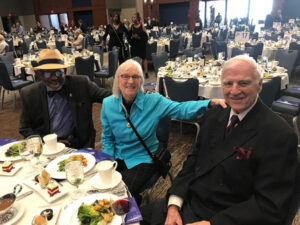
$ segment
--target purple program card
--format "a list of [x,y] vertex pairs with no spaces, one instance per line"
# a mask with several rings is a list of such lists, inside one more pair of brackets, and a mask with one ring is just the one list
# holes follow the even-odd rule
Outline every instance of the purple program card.
[[0,146],[2,146],[12,142],[19,141],[17,139],[7,138],[0,138]]
[[130,211],[128,212],[125,219],[125,223],[128,224],[135,223],[141,221],[143,219],[138,206],[137,205],[137,204],[134,198],[132,196],[131,201],[131,205],[132,203]]

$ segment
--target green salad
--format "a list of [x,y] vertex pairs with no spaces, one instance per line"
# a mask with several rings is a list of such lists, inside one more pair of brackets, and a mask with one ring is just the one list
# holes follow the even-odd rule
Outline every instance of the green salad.
[[78,210],[77,216],[79,220],[81,225],[105,225],[111,222],[113,218],[114,214],[111,207],[112,203],[110,200],[104,199],[102,200],[96,200],[94,203],[90,204],[86,204],[82,203]]
[[5,156],[8,157],[15,157],[20,156],[20,152],[25,152],[27,150],[26,146],[26,142],[24,141],[17,143],[10,146],[5,153]]

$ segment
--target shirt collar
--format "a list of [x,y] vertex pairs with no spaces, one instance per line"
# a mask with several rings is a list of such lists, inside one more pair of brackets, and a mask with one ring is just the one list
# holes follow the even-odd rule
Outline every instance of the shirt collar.
[[[134,102],[133,105],[135,105],[141,110],[143,110],[143,97],[144,93],[140,90],[139,92],[138,90],[138,93]],[[122,93],[120,93],[119,102],[119,111],[122,111],[122,105],[121,107],[122,101]]]
[[[243,119],[254,106],[256,104],[258,97],[259,96],[257,96],[253,104],[248,108],[244,111],[238,114],[236,112],[235,113],[231,107],[231,109],[229,117],[230,118],[233,116],[231,115],[237,115],[239,119],[239,121],[242,121]],[[230,123],[230,119],[228,120],[228,124]]]

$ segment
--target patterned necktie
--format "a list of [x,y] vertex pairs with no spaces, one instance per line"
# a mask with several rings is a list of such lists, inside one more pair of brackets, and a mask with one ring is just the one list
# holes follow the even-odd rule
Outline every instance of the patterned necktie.
[[236,124],[238,124],[240,122],[238,116],[236,115],[232,115],[231,117],[229,126],[226,128],[225,133],[225,137],[227,137],[232,131]]

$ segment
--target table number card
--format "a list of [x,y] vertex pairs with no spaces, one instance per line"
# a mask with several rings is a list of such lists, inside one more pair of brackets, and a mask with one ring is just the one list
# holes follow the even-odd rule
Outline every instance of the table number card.
[[279,32],[281,29],[281,22],[273,22],[273,28],[277,29]]
[[240,42],[244,43],[248,41],[250,36],[250,33],[248,32],[236,32],[235,35],[235,42]]

